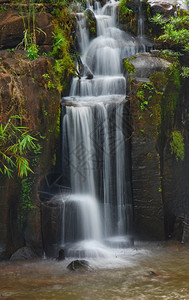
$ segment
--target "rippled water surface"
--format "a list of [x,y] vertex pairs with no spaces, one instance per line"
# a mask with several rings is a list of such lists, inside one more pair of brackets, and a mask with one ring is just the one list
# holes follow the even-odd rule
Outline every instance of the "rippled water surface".
[[91,269],[87,271],[69,271],[66,267],[70,261],[58,262],[54,260],[42,260],[26,262],[2,262],[0,265],[0,299],[12,299],[19,300],[23,299],[32,300],[63,300],[88,299],[92,300],[111,299],[128,299],[126,300],[135,299],[178,299],[176,300],[185,299],[189,300],[189,247],[175,243],[148,243],[137,245],[133,248],[119,250],[115,251],[115,256],[110,259],[90,260]]

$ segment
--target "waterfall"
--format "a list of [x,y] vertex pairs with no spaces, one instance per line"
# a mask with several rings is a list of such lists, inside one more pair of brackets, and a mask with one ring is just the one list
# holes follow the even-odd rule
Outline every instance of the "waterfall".
[[63,161],[67,163],[69,171],[63,170],[66,174],[70,174],[70,182],[72,193],[68,196],[62,196],[63,210],[62,245],[67,251],[67,255],[79,257],[88,256],[103,256],[107,251],[107,246],[115,247],[128,245],[127,235],[131,233],[132,221],[132,202],[130,177],[129,139],[130,135],[128,123],[126,93],[126,80],[123,75],[122,64],[123,58],[129,57],[138,52],[140,47],[137,41],[127,33],[122,31],[118,27],[118,2],[112,1],[106,3],[102,8],[98,1],[90,9],[94,12],[97,24],[97,37],[90,41],[87,25],[84,14],[78,12],[78,28],[79,44],[81,51],[81,61],[93,75],[90,80],[85,73],[82,78],[73,78],[69,97],[65,97],[62,102],[64,108],[63,123]]

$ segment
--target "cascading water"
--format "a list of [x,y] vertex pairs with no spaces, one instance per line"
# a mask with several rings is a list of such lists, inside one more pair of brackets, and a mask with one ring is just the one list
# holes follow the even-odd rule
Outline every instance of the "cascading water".
[[[62,245],[66,250],[68,256],[88,256],[107,255],[106,245],[114,247],[127,244],[126,235],[131,233],[133,215],[130,176],[129,141],[130,134],[128,123],[126,93],[126,81],[122,71],[122,59],[133,55],[140,50],[140,46],[133,37],[117,28],[118,20],[118,2],[112,1],[102,7],[96,2],[94,12],[96,20],[97,37],[90,41],[87,23],[83,14],[78,14],[79,45],[82,52],[81,60],[85,67],[83,77],[73,79],[69,97],[63,99],[64,112],[63,123],[63,168],[69,167],[70,181],[72,193],[69,197],[63,197],[63,224]],[[86,73],[90,72],[90,80]]]

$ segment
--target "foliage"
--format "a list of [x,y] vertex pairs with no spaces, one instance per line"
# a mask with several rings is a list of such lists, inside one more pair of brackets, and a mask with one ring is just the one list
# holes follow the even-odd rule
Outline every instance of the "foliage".
[[156,24],[162,25],[166,23],[166,21],[163,16],[164,15],[162,15],[158,13],[153,17],[152,16],[151,21]]
[[47,73],[46,73],[42,75],[45,80],[45,85],[48,89],[52,89],[53,88],[54,90],[55,86],[53,82],[52,83],[51,76]]
[[170,46],[175,47],[175,45],[177,45],[184,51],[189,51],[189,15],[180,16],[174,17],[172,16],[168,19],[159,14],[158,14],[151,19],[154,23],[161,25],[163,32],[158,38],[159,41],[165,42],[169,44]]
[[132,16],[133,12],[133,10],[128,8],[127,5],[127,0],[120,0],[119,8],[120,10],[120,20],[124,22],[127,21],[127,17],[130,16]]
[[2,5],[0,5],[0,13],[2,13],[7,10],[8,10],[8,7],[6,7]]
[[152,82],[148,82],[143,84],[142,84],[140,88],[137,92],[136,94],[137,98],[139,101],[140,106],[140,110],[143,111],[147,109],[148,108],[149,110],[150,106],[149,108],[148,106],[152,97],[152,96],[154,93],[154,87]]
[[181,77],[182,76],[184,78],[189,78],[189,67],[182,67]]
[[39,57],[39,53],[38,55],[39,50],[38,45],[34,44],[31,43],[27,48],[27,53],[28,51],[27,58],[31,59],[35,59]]
[[60,92],[66,86],[66,82],[72,74],[76,75],[77,72],[74,60],[71,54],[71,48],[73,45],[72,26],[73,28],[73,18],[66,2],[63,7],[54,9],[53,13],[55,17],[54,22],[55,27],[54,32],[53,50],[50,55],[56,60],[54,71],[55,76],[56,74],[57,84],[57,88]]
[[[35,9],[35,3],[38,3],[38,1],[32,0],[28,3],[30,4],[26,6],[27,1],[23,0],[17,1],[19,0],[16,0],[11,2],[18,4],[19,10],[23,21],[24,27],[24,36],[22,42],[16,47],[23,47],[28,53],[27,57],[30,59],[35,59],[39,57],[38,53],[39,51],[38,47],[36,43],[36,31],[41,31],[45,34],[41,29],[37,28],[36,29],[35,14],[36,16]],[[24,12],[25,8],[27,8],[27,12]],[[27,21],[25,17],[25,16],[27,15]],[[10,50],[14,51],[11,49],[10,49]]]
[[29,172],[33,172],[29,166],[29,162],[26,156],[29,152],[36,150],[36,143],[37,139],[31,136],[28,128],[22,126],[16,125],[21,118],[18,116],[11,116],[5,125],[0,124],[0,172],[10,177],[12,176],[14,171],[17,170],[18,176],[22,178],[23,176],[27,176]]
[[174,51],[167,49],[163,49],[165,50],[160,50],[158,54],[158,57],[160,57],[172,63],[173,61],[174,63],[175,59],[177,59],[183,55],[182,53]]
[[133,64],[131,63],[130,62],[128,58],[124,60],[124,65],[126,70],[130,73],[135,73],[135,68]]
[[171,149],[171,154],[173,154],[178,162],[179,158],[180,160],[184,160],[184,139],[181,132],[176,130],[172,132],[171,137],[170,145]]
[[[64,87],[65,89],[66,83],[72,74],[76,75],[77,71],[74,60],[74,57],[71,53],[73,49],[73,37],[72,33],[73,27],[73,16],[70,11],[69,4],[66,0],[60,0],[56,1],[52,0],[45,1],[35,0],[30,1],[29,5],[25,6],[21,5],[28,2],[24,0],[19,2],[20,11],[23,20],[24,26],[24,36],[23,40],[21,44],[28,53],[27,57],[30,59],[36,59],[39,55],[39,48],[36,42],[36,34],[38,31],[47,34],[37,27],[35,19],[36,15],[36,5],[40,3],[44,3],[53,4],[51,12],[54,18],[53,19],[54,28],[53,37],[54,35],[52,52],[49,54],[56,60],[53,73],[54,74],[55,84],[48,80],[47,83],[48,88],[52,88],[56,87],[60,93]],[[27,12],[23,10],[27,7]],[[27,22],[25,17],[27,14]]]
[[171,65],[169,69],[169,71],[170,69],[169,74],[172,78],[174,84],[176,88],[180,89],[181,85],[180,80],[180,75],[181,71],[180,64],[177,62],[176,62],[172,64]]
[[[20,14],[21,14],[24,26],[24,37],[21,43],[24,47],[24,51],[25,49],[28,53],[27,58],[31,59],[35,59],[39,57],[38,51],[39,53],[39,47],[37,44],[36,38],[36,34],[37,32],[41,32],[45,35],[47,34],[41,29],[37,27],[36,26],[36,16],[35,5],[36,1],[34,0],[32,0],[27,7],[27,12],[24,13],[23,7],[22,6],[22,2],[26,2],[25,1],[21,1],[21,4],[19,1],[19,6]],[[27,16],[27,22],[25,19],[25,13]]]

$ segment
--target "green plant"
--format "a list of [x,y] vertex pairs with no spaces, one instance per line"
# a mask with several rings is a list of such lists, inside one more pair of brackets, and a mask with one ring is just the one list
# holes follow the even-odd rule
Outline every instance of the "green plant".
[[119,6],[120,12],[120,20],[124,22],[127,21],[127,17],[130,16],[134,15],[133,14],[133,10],[128,8],[127,5],[127,0],[120,0]]
[[181,77],[182,76],[184,78],[189,78],[189,67],[182,67]]
[[38,51],[39,53],[39,48],[36,41],[36,31],[39,31],[44,33],[45,35],[45,32],[39,28],[36,27],[36,18],[35,5],[34,5],[36,1],[32,0],[27,7],[28,7],[27,14],[26,12],[27,17],[27,21],[26,23],[24,12],[21,4],[19,5],[20,13],[21,14],[24,26],[24,37],[21,43],[22,46],[23,44],[25,50],[28,52],[27,57],[27,58],[31,59],[35,59],[39,57]]
[[139,100],[143,101],[145,97],[145,95],[143,90],[139,90],[139,92],[138,90],[136,95]]
[[2,13],[8,10],[9,8],[10,10],[10,8],[3,6],[5,5],[0,5],[0,13]]
[[170,146],[171,150],[171,154],[173,154],[178,162],[179,158],[180,160],[184,160],[184,139],[181,132],[176,130],[172,132],[171,137]]
[[150,20],[155,23],[161,25],[163,32],[158,38],[159,41],[165,42],[169,44],[169,47],[177,48],[179,46],[182,50],[183,51],[189,51],[189,15],[179,16],[176,17],[170,16],[170,18],[166,18],[159,14],[158,14]]
[[42,75],[45,80],[45,85],[46,85],[48,89],[55,88],[55,84],[52,82],[51,77],[47,72],[46,74],[44,74]]
[[143,111],[147,109],[148,107],[148,111],[151,107],[152,106],[149,106],[150,101],[152,97],[155,92],[154,86],[152,82],[148,82],[143,84],[142,84],[140,88],[137,92],[136,94],[137,98],[139,101],[140,106],[140,110]]
[[29,172],[33,172],[29,165],[29,161],[26,157],[27,154],[36,149],[36,141],[38,140],[30,135],[30,130],[26,127],[21,126],[17,125],[21,118],[18,116],[11,116],[5,125],[0,124],[0,171],[1,173],[10,177],[12,176],[14,171],[16,170],[19,177],[27,176]]
[[135,68],[133,64],[131,63],[130,62],[128,58],[126,59],[124,59],[124,64],[125,68],[128,72],[128,73],[132,74],[130,73],[135,73]]
[[53,13],[55,16],[54,23],[55,27],[53,35],[54,35],[53,45],[53,49],[50,55],[56,60],[54,68],[54,73],[56,81],[56,85],[57,89],[61,92],[64,87],[66,87],[66,83],[71,75],[77,75],[77,71],[74,59],[71,53],[71,48],[73,44],[72,30],[73,24],[73,18],[67,4],[60,9],[54,9]]
[[37,59],[39,56],[38,51],[39,53],[38,45],[34,44],[30,44],[27,48],[27,53],[28,51],[27,58],[32,59]]

